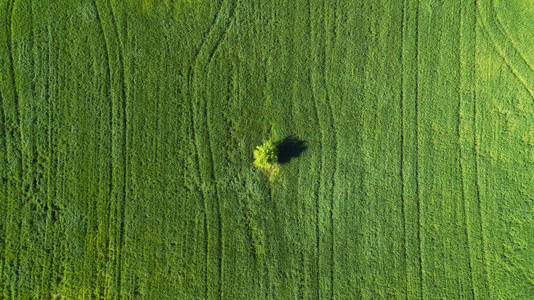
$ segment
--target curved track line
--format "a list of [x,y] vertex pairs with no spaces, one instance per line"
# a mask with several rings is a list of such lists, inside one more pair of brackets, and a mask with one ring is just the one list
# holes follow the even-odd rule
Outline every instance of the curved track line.
[[[221,21],[220,19],[222,18],[221,14],[224,5],[227,1],[223,1],[219,7],[217,12],[209,29],[207,34],[205,36],[202,43],[193,57],[192,62],[189,68],[192,73],[191,78],[195,77],[194,76],[194,71],[198,64],[199,58],[203,52],[204,48],[209,47],[207,43],[213,39],[214,32],[217,26]],[[216,50],[223,36],[225,35],[229,28],[230,24],[233,20],[233,16],[234,10],[237,4],[230,8],[230,9],[226,27],[224,31],[216,40],[214,48],[209,52],[207,65],[209,65]]]
[[202,39],[202,43],[201,44],[193,56],[192,61],[192,65],[195,66],[199,54],[208,40],[208,38],[211,34],[212,31],[216,24],[219,17],[220,12],[224,3],[224,0],[219,6],[215,15],[210,26]]
[[[193,99],[194,95],[192,91],[194,89],[193,84],[193,78],[194,74],[193,69],[193,64],[188,68],[187,75],[187,82],[185,83],[187,87],[187,94],[189,95],[190,103],[189,108],[192,140],[195,151],[195,160],[199,169],[200,169],[200,148],[198,139],[200,138],[196,131],[197,123],[195,116],[197,112],[196,101]],[[204,247],[205,255],[204,278],[204,292],[206,299],[208,296],[208,267],[209,261],[208,257],[209,241],[208,237],[207,212],[208,211],[207,204],[206,195],[203,177],[200,171],[198,171],[198,178],[199,182],[197,187],[202,198],[204,223]]]
[[490,9],[495,20],[495,24],[499,27],[499,29],[503,35],[510,43],[515,51],[531,72],[534,72],[534,68],[532,66],[529,62],[516,45],[517,42],[516,42],[503,24],[500,16],[496,7],[496,0],[491,0],[491,2]]
[[[194,55],[192,63],[189,67],[188,72],[188,86],[191,102],[192,131],[195,149],[196,149],[197,161],[200,168],[200,138],[195,129],[198,125],[196,116],[199,110],[194,99],[196,95],[192,92],[195,88],[196,76],[195,70],[199,62],[200,57],[212,36],[217,24],[219,24],[222,10],[224,2],[219,7],[218,11],[215,16],[208,32],[197,52]],[[206,255],[204,280],[205,282],[205,296],[208,297],[208,272],[209,258],[208,254],[209,250],[208,227],[207,215],[208,215],[207,195],[204,182],[208,180],[204,180],[201,171],[199,174],[199,178],[201,182],[200,190],[202,195],[204,206],[204,212],[205,222],[204,226],[205,234],[205,247]],[[220,218],[220,206],[219,199],[217,199],[217,203],[219,216],[219,225],[218,240],[221,241],[222,237]],[[221,261],[222,257],[219,254],[219,298],[221,295],[220,291],[221,285],[221,276],[222,268]],[[209,135],[209,127],[208,132],[209,149],[212,160],[213,160],[213,152],[211,148],[211,139]],[[204,111],[204,115],[208,116],[207,105]],[[213,161],[211,162],[212,168],[212,176],[214,176],[214,172]],[[217,45],[222,37],[221,35],[216,44]],[[208,64],[211,62],[210,53]],[[218,249],[221,255],[222,248]],[[208,125],[209,121],[206,117],[206,122]],[[215,186],[215,191],[217,196],[217,190]],[[220,247],[222,247],[221,242],[219,242]]]
[[[210,51],[208,41],[213,39],[214,32],[220,23],[221,15],[225,2],[223,2],[220,6],[208,33],[199,50],[194,57],[193,64],[189,69],[191,85],[191,88],[194,89],[197,81],[195,75],[195,70],[197,67],[204,51],[209,51],[206,61],[205,68],[209,67],[213,59],[215,53],[222,41],[224,36],[228,33],[230,25],[233,20],[234,12],[238,2],[232,2],[228,12],[228,17],[224,26],[224,31],[217,37]],[[222,210],[220,200],[221,199],[216,182],[213,187],[217,199],[218,229],[218,260],[218,295],[220,299],[222,296],[222,265],[223,261],[222,246]],[[215,182],[216,176],[214,163],[215,159],[213,148],[212,135],[212,127],[209,121],[210,112],[209,107],[209,101],[205,104],[203,112],[207,130],[208,148],[210,159],[211,170],[210,170],[212,178]],[[197,140],[196,147],[198,153],[200,150]],[[192,101],[196,111],[197,109],[195,102],[197,101]],[[206,217],[207,215],[207,204],[205,201]],[[205,192],[204,190],[204,197],[206,202]],[[200,138],[195,134],[196,139]]]
[[[477,10],[479,16],[481,20],[481,29],[486,38],[495,51],[510,69],[512,73],[519,81],[533,100],[534,98],[534,93],[525,80],[522,75],[509,60],[508,56],[504,54],[502,49],[499,47],[497,42],[493,39],[490,24],[492,22],[484,22],[482,14]],[[475,150],[476,155],[475,160],[476,185],[479,216],[481,219],[481,232],[483,248],[483,256],[486,273],[486,279],[488,283],[491,281],[488,270],[486,248],[485,236],[483,226],[483,217],[480,199],[480,188],[478,166],[478,156],[479,158],[478,150],[480,143],[475,137]],[[514,53],[509,55],[518,55],[517,50],[508,42],[512,48],[511,48]],[[495,35],[504,34],[497,29],[492,33]],[[491,297],[491,287],[488,291]],[[476,103],[475,105],[475,119],[476,117]],[[502,39],[505,44],[506,37]],[[515,61],[520,65],[522,63]],[[488,288],[492,286],[488,284]],[[476,120],[475,125],[476,127]],[[476,136],[476,129],[475,134]]]
[[230,8],[227,24],[225,27],[224,32],[220,35],[215,44],[215,45],[210,53],[208,57],[207,63],[208,67],[211,63],[213,59],[214,55],[218,49],[222,41],[227,35],[229,31],[231,25],[234,20],[235,20],[234,15],[235,10],[238,5],[239,0],[237,0]]
[[[517,60],[514,56],[520,55],[515,47],[511,43],[503,34],[498,28],[494,29],[490,28],[490,21],[486,22],[484,21],[485,19],[478,8],[477,10],[477,14],[480,18],[481,22],[481,29],[485,34],[488,40],[497,53],[503,60],[510,69],[512,73],[519,81],[525,89],[529,94],[532,99],[534,99],[534,91],[530,87],[523,76],[516,68],[512,62],[510,62],[508,55],[505,55],[502,49],[494,39],[492,35],[502,35],[500,41],[501,39],[504,44],[508,44],[510,49],[513,51],[509,54],[511,58]],[[515,62],[519,65],[523,64],[528,68],[528,64],[524,62]],[[532,79],[533,75],[530,76]],[[529,69],[527,70],[533,71]]]
[[[222,220],[221,196],[217,186],[215,166],[215,154],[213,148],[213,138],[212,136],[213,128],[210,122],[210,102],[208,98],[204,111],[207,128],[209,149],[211,160],[211,170],[212,180],[215,182],[213,186],[215,194],[217,198],[218,227],[219,260],[218,271],[218,279],[219,283],[218,286],[219,292],[218,290],[219,299],[221,299],[223,294],[222,284],[223,249]],[[220,35],[207,59],[206,67],[210,66],[216,51],[219,47],[223,39],[228,33],[233,20],[234,12],[238,4],[236,0],[230,8],[228,20],[224,32]]]
[[[198,173],[199,180],[199,184],[198,189],[199,189],[203,204],[204,230],[204,245],[205,257],[204,280],[205,285],[204,288],[205,297],[208,298],[208,280],[207,276],[208,272],[208,247],[209,245],[207,219],[207,206],[206,195],[203,181],[201,172]],[[199,138],[197,134],[195,129],[197,125],[195,116],[196,112],[196,107],[193,100],[190,101],[190,108],[192,141],[195,149],[195,160],[200,170],[200,152],[198,143],[197,139]],[[187,83],[188,87],[189,98],[192,99],[192,95],[191,91],[192,87],[191,78],[191,68],[189,74],[189,79]]]

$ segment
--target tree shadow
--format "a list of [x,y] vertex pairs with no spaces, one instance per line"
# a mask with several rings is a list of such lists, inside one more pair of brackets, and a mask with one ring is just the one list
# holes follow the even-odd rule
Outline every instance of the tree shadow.
[[293,158],[297,158],[307,149],[307,145],[305,141],[299,139],[293,136],[290,136],[285,138],[281,141],[276,144],[278,155],[278,162],[281,164],[287,163]]

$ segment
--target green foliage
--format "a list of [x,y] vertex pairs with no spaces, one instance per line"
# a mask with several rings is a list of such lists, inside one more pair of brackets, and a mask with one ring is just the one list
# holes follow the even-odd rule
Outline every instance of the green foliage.
[[254,165],[261,169],[268,169],[272,167],[276,163],[277,157],[276,150],[272,140],[268,140],[261,145],[257,146],[253,153],[254,157]]
[[253,153],[254,159],[253,164],[267,175],[269,179],[269,181],[274,182],[279,174],[279,169],[278,156],[276,152],[276,148],[273,143],[271,139],[270,139],[261,145],[257,146]]

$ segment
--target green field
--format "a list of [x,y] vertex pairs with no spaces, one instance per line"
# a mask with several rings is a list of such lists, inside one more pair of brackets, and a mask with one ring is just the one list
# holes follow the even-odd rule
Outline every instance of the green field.
[[[114,1],[86,0],[0,0],[0,299],[10,299],[410,299],[534,299],[534,7],[529,0],[143,0]],[[271,136],[276,142],[292,136],[306,143],[306,151],[282,165],[278,182],[271,184],[252,164],[252,150]]]

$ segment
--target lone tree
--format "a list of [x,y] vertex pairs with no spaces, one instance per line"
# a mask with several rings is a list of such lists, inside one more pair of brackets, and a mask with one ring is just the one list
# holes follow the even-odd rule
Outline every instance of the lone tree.
[[268,178],[270,182],[274,182],[279,174],[280,168],[278,161],[278,156],[276,148],[271,139],[270,139],[261,145],[256,147],[253,153],[254,159],[254,165],[265,173]]

